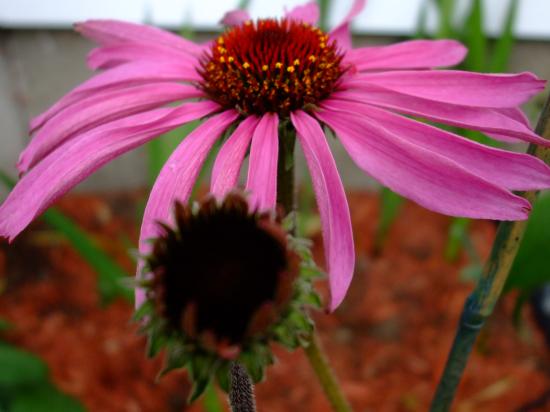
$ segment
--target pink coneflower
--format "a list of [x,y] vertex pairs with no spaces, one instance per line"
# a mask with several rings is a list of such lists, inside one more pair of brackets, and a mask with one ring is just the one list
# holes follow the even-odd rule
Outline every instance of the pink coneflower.
[[[281,20],[263,19],[253,22],[244,11],[228,13],[223,22],[229,28],[213,42],[202,46],[153,27],[113,21],[89,21],[75,26],[78,31],[101,45],[88,56],[89,66],[104,71],[76,88],[30,123],[34,138],[22,154],[18,166],[24,176],[0,209],[0,234],[12,239],[57,198],[108,161],[184,123],[201,118],[206,120],[178,146],[163,168],[150,194],[141,230],[140,249],[145,254],[150,247],[148,240],[158,234],[156,221],[168,221],[173,201],[187,202],[201,166],[215,141],[230,131],[215,161],[210,190],[219,197],[236,185],[242,162],[249,150],[249,166],[246,187],[254,204],[262,210],[275,207],[279,134],[279,127],[294,127],[310,171],[321,216],[331,291],[331,310],[340,304],[350,283],[354,266],[353,236],[345,193],[322,126],[330,128],[360,168],[393,190],[431,210],[450,215],[503,220],[526,219],[530,203],[509,191],[550,187],[550,169],[535,157],[487,147],[414,119],[419,118],[483,132],[496,139],[526,141],[538,144],[549,144],[534,133],[518,106],[543,89],[545,83],[531,74],[488,74],[432,69],[460,63],[467,51],[461,44],[450,40],[414,40],[387,46],[351,48],[349,24],[365,4],[356,0],[345,21],[328,34],[315,27],[319,12],[314,2],[293,9]],[[144,296],[138,291],[138,304]]]

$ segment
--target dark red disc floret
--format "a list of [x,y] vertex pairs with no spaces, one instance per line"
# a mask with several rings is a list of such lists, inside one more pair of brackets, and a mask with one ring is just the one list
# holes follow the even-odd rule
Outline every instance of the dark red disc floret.
[[266,19],[247,23],[231,28],[218,38],[202,59],[200,73],[203,79],[200,85],[210,98],[227,108],[235,108],[245,114],[263,114],[267,112],[274,112],[286,118],[291,111],[314,105],[328,96],[335,88],[343,72],[341,65],[343,55],[338,51],[337,46],[323,31],[306,23],[285,19],[280,20]]

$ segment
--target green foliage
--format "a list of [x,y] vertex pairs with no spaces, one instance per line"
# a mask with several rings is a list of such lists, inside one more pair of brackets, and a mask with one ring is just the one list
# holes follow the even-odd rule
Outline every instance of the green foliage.
[[545,192],[539,196],[533,207],[526,229],[523,239],[511,269],[505,288],[505,292],[514,289],[519,290],[521,295],[529,296],[535,290],[550,280],[550,267],[548,263],[546,252],[550,250],[550,192]]
[[511,1],[500,37],[496,40],[490,60],[488,68],[490,72],[502,72],[507,70],[511,52],[514,44],[514,37],[513,33],[514,25],[516,19],[518,6],[518,0],[511,0]]
[[[42,220],[51,227],[66,238],[72,246],[79,254],[98,274],[98,282],[97,286],[103,303],[107,304],[119,297],[124,298],[129,301],[133,301],[133,293],[129,288],[124,285],[124,281],[128,276],[125,271],[98,246],[94,240],[71,219],[52,206],[42,214]],[[11,188],[15,185],[15,181],[6,174],[0,171],[0,179],[7,187]]]
[[49,379],[47,365],[40,359],[34,355],[4,342],[0,341],[0,412],[83,412],[84,408],[78,401],[62,393],[52,385]]
[[22,386],[28,385],[32,385],[38,382],[45,380],[47,376],[47,367],[39,358],[29,353],[16,348],[3,342],[0,342],[0,364],[1,368],[0,379],[0,387],[4,391],[11,392]]
[[84,407],[75,399],[61,392],[48,382],[43,383],[27,388],[23,391],[16,393],[11,402],[7,412],[85,412]]
[[404,199],[389,189],[384,187],[381,191],[381,211],[375,237],[375,249],[379,251],[382,247],[384,243],[391,225],[397,217]]
[[[497,39],[492,41],[488,39],[484,25],[483,0],[471,0],[469,12],[461,22],[452,21],[456,11],[456,0],[433,0],[437,6],[439,25],[436,36],[438,38],[453,38],[463,42],[468,49],[468,55],[459,68],[467,71],[490,72],[501,72],[506,70],[514,42],[513,30],[517,12],[517,0],[513,0],[510,4],[502,30],[501,36]],[[456,259],[467,236],[468,223],[465,219],[459,218],[454,220],[450,227],[446,252],[446,258],[451,261]],[[476,131],[452,129],[450,130],[482,144],[499,147],[499,143]],[[425,32],[424,22],[422,21],[418,32]]]

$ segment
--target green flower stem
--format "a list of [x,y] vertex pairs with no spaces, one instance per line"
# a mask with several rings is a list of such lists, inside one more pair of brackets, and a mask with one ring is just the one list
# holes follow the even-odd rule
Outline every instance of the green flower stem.
[[[295,201],[296,197],[294,181],[294,150],[296,138],[295,132],[287,122],[280,125],[279,136],[279,147],[278,166],[277,189],[277,203],[283,210],[285,214],[292,213],[295,209]],[[345,398],[325,355],[323,352],[317,335],[313,332],[309,339],[308,345],[304,349],[308,359],[318,379],[327,398],[331,404],[335,412],[352,412],[349,404]],[[293,226],[293,231],[297,230],[295,222]]]
[[318,338],[315,334],[311,334],[309,345],[303,349],[324,391],[326,396],[335,412],[351,412],[352,410],[348,402],[344,396],[333,372],[328,362],[327,358],[323,352]]
[[[455,338],[448,357],[446,365],[436,391],[431,407],[431,412],[444,412],[449,411],[469,356],[478,335],[486,319],[490,316],[506,282],[511,267],[517,252],[527,224],[526,221],[506,222],[500,223],[489,259],[484,268],[482,276],[473,292],[466,301],[461,317]],[[536,129],[536,133],[550,140],[550,96],[542,112]],[[530,144],[527,152],[550,164],[550,149]],[[519,193],[532,204],[537,195],[535,191]]]

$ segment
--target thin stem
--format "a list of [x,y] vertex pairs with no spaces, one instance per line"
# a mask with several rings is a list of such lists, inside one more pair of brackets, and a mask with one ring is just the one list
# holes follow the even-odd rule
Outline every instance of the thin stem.
[[309,344],[304,350],[311,365],[332,407],[335,412],[351,412],[352,410],[348,402],[344,396],[333,372],[328,362],[327,358],[323,352],[318,337],[314,334],[312,334]]
[[243,366],[236,362],[231,363],[230,376],[230,388],[229,397],[231,409],[232,412],[255,412],[256,409],[253,385],[247,371]]
[[[280,125],[279,136],[278,176],[277,185],[277,203],[283,210],[285,214],[292,213],[295,209],[295,201],[296,195],[294,181],[294,160],[295,132],[287,122]],[[322,349],[318,338],[313,331],[307,346],[304,350],[311,365],[320,383],[325,394],[332,406],[335,412],[351,412],[351,409],[338,384],[335,376]],[[294,223],[292,232],[297,228]]]
[[279,151],[278,160],[277,183],[277,204],[283,208],[283,213],[287,215],[295,210],[295,198],[296,198],[294,177],[295,173],[294,160],[295,135],[293,130],[287,122],[280,124],[279,135]]
[[[501,222],[497,231],[491,254],[484,268],[481,278],[472,294],[468,297],[463,310],[455,338],[448,357],[447,362],[432,402],[431,412],[445,412],[449,410],[452,403],[470,353],[478,335],[485,321],[491,314],[499,298],[518,250],[526,226],[528,221],[517,221],[515,222]],[[536,129],[536,133],[550,140],[550,96],[542,112]],[[541,159],[550,165],[550,149],[530,144],[527,152]],[[537,191],[519,193],[531,203],[536,199]]]

